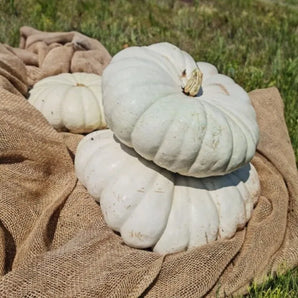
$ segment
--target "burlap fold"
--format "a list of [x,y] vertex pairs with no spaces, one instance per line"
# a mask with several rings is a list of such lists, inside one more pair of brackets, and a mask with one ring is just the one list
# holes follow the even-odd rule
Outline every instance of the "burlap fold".
[[20,48],[13,48],[7,45],[6,46],[7,49],[22,59],[27,69],[28,75],[27,79],[30,87],[39,80],[45,77],[69,72],[86,72],[101,75],[104,69],[111,60],[111,55],[100,42],[92,38],[86,36],[78,32],[43,32],[27,26],[20,28]]
[[[36,71],[45,75],[53,74],[52,66],[63,49],[67,61],[62,68],[56,68],[54,72],[74,70],[93,71],[94,60],[100,61],[101,54],[94,47],[99,43],[76,33],[43,33],[26,27],[21,29],[21,51],[0,44],[0,258],[0,297],[9,297],[194,297],[244,293],[252,280],[261,281],[267,273],[297,266],[298,258],[298,209],[297,205],[298,191],[298,177],[294,156],[283,115],[283,103],[277,89],[273,88],[253,91],[250,96],[256,110],[261,134],[257,153],[253,161],[261,179],[262,195],[247,227],[229,240],[218,241],[196,249],[163,257],[153,252],[129,248],[122,242],[121,237],[110,230],[104,222],[100,207],[77,181],[73,164],[76,147],[82,136],[56,132],[47,122],[40,112],[28,103],[24,96]],[[81,47],[81,52],[77,58],[74,54],[76,42]],[[89,56],[88,52],[96,51],[97,54]],[[78,37],[87,42],[77,42]]]

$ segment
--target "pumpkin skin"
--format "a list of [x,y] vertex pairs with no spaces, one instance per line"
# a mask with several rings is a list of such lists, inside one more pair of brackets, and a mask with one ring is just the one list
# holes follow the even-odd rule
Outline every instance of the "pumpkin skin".
[[201,178],[186,177],[168,171],[141,157],[132,149],[122,144],[114,136],[110,130],[103,130],[94,132],[84,137],[78,145],[75,160],[75,168],[78,179],[87,189],[90,194],[100,203],[104,218],[108,226],[119,232],[127,245],[138,248],[153,248],[153,251],[163,254],[177,252],[200,246],[219,239],[224,239],[232,237],[238,228],[242,228],[250,218],[253,207],[259,197],[260,185],[255,168],[250,164],[224,176]]
[[[168,43],[161,43],[143,47],[131,47],[123,50],[114,56],[111,62],[103,72],[103,101],[107,123],[120,141],[132,148],[143,157],[170,171],[183,175],[197,177],[205,177],[225,174],[235,170],[250,161],[255,153],[259,137],[259,132],[255,113],[247,93],[229,77],[218,73],[216,67],[208,63],[202,62],[196,63],[190,55],[175,46]],[[197,95],[193,97],[183,94],[183,89],[192,76],[192,72],[200,68],[203,75],[202,85]]]
[[106,123],[103,111],[102,100],[101,76],[95,74],[85,73],[64,73],[58,75],[45,78],[37,82],[30,91],[29,102],[39,110],[53,127],[59,131],[69,131],[73,133],[86,133],[98,129],[106,128]]

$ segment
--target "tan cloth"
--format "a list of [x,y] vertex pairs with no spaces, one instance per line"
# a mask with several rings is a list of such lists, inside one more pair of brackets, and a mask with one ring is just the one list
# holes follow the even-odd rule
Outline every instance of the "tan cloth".
[[[16,51],[0,45],[0,255],[0,297],[137,297],[141,295],[147,297],[190,297],[211,296],[245,292],[249,284],[254,278],[259,282],[266,273],[298,266],[298,205],[298,177],[295,161],[283,115],[283,102],[276,88],[252,91],[250,96],[257,112],[261,135],[257,153],[253,161],[261,179],[262,195],[245,230],[237,232],[233,239],[214,242],[196,249],[163,257],[153,252],[129,248],[104,223],[100,207],[76,180],[73,163],[75,149],[82,136],[56,132],[45,119],[24,97],[27,91],[26,87],[31,74],[27,64],[28,78],[25,69],[33,46],[40,47],[34,63],[48,59],[48,64],[40,63],[42,71],[48,74],[53,72],[45,68],[56,56],[43,55],[44,46],[51,48],[53,43],[68,43],[70,34],[66,33],[53,34],[45,33],[48,38],[40,38],[35,30],[23,30],[20,48],[26,48],[21,55]],[[79,69],[89,71],[93,60],[86,53],[93,49],[80,53]],[[68,46],[61,45],[53,48],[58,50]],[[43,42],[43,45],[37,46],[37,42]],[[72,71],[66,68],[62,71]],[[18,57],[23,58],[24,63]]]
[[20,48],[13,48],[7,45],[6,46],[7,49],[22,59],[26,66],[28,74],[28,82],[30,86],[42,78],[49,76],[67,72],[86,72],[101,75],[104,69],[111,59],[111,55],[100,42],[77,32],[44,32],[25,26],[20,28]]

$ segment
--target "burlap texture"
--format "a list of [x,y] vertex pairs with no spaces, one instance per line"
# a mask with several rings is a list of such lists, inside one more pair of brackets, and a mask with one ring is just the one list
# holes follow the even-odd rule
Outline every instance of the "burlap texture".
[[45,77],[61,73],[72,72],[86,72],[101,75],[103,70],[111,59],[111,55],[99,41],[88,37],[78,32],[43,32],[27,26],[20,27],[20,43],[19,48],[13,48],[7,45],[7,49],[22,59],[27,69],[27,76],[28,84],[31,86],[39,80]]
[[[229,240],[218,241],[196,249],[163,257],[153,252],[129,248],[104,223],[100,207],[77,181],[74,170],[73,161],[76,147],[82,136],[56,132],[45,119],[24,97],[33,75],[28,65],[36,63],[33,70],[47,75],[54,74],[51,68],[58,57],[50,52],[62,49],[76,33],[37,33],[34,29],[22,28],[21,51],[0,44],[0,260],[0,297],[194,297],[244,293],[252,280],[261,281],[267,273],[297,266],[298,258],[298,205],[298,177],[294,156],[283,115],[283,102],[276,88],[252,91],[250,96],[256,110],[261,134],[257,153],[253,161],[261,179],[262,195],[247,227]],[[54,71],[71,71],[75,69],[89,71],[93,61],[86,53],[92,50],[82,50],[77,66],[72,55],[71,63],[65,68]],[[38,49],[36,54],[32,53],[33,44]]]

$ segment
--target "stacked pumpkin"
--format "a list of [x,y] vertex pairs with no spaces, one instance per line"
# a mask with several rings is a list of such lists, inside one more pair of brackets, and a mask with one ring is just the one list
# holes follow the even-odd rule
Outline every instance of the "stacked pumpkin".
[[[130,47],[118,53],[104,71],[102,78],[103,95],[97,106],[102,110],[95,116],[96,104],[84,109],[87,115],[78,117],[76,112],[83,108],[81,103],[78,108],[71,108],[68,102],[64,104],[66,111],[63,115],[73,116],[72,124],[67,126],[49,113],[48,118],[55,118],[55,124],[57,129],[65,127],[72,132],[87,132],[108,126],[111,130],[98,130],[84,137],[78,146],[75,159],[75,167],[78,178],[88,191],[100,204],[106,223],[114,230],[119,232],[127,245],[138,248],[150,248],[161,254],[177,252],[200,246],[219,239],[231,238],[239,228],[243,228],[251,216],[253,207],[259,197],[260,185],[257,173],[250,161],[255,153],[258,140],[258,129],[255,113],[247,93],[229,77],[219,74],[213,65],[202,62],[196,63],[190,55],[170,43],[160,43],[145,47]],[[101,94],[100,89],[96,91],[80,78],[74,82],[69,78],[73,87],[88,86],[84,100],[86,103],[88,92]],[[64,93],[75,99],[78,89],[69,91],[64,87]],[[93,115],[92,124],[83,124]]]
[[114,230],[120,232],[125,243],[135,248],[151,248],[161,254],[176,252],[203,245],[213,241],[232,237],[238,228],[243,228],[249,219],[254,205],[259,197],[260,187],[257,173],[250,161],[254,155],[258,141],[258,129],[255,113],[247,93],[229,77],[219,74],[214,66],[203,62],[196,63],[189,54],[168,43],[160,43],[145,47],[130,47],[118,53],[104,71],[102,79],[103,101],[106,121],[110,129],[94,132],[86,136],[80,143],[77,149],[75,164],[77,176],[93,197],[100,202],[102,211],[107,224]]

